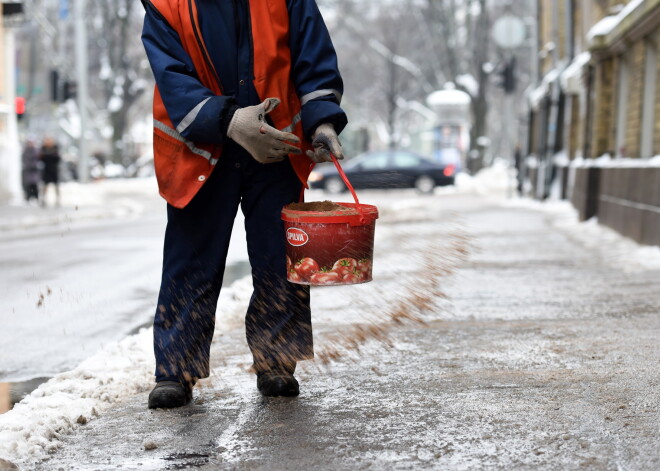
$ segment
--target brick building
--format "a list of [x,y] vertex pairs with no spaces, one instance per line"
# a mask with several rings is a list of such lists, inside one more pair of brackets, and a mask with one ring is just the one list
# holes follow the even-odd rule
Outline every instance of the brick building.
[[527,170],[530,192],[535,197],[544,198],[550,195],[552,188],[559,189],[561,197],[570,197],[584,220],[595,215],[601,222],[643,243],[660,244],[660,165],[654,157],[660,155],[660,87],[657,83],[660,76],[660,0],[538,0],[538,74],[535,88],[528,93],[530,106],[527,153],[530,164]]

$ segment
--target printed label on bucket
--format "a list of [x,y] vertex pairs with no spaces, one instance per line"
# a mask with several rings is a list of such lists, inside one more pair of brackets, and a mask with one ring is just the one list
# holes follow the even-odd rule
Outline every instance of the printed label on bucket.
[[318,263],[311,257],[306,257],[294,263],[287,255],[287,279],[292,282],[304,284],[319,285],[356,284],[371,281],[372,277],[372,260],[364,258],[357,260],[353,258],[347,257],[339,259],[334,263],[332,267],[320,267]]
[[291,225],[286,222],[287,256],[287,276],[288,280],[295,283],[315,285],[332,285],[364,283],[372,280],[372,271],[374,223],[360,226],[351,226],[347,224],[339,224],[305,223],[299,222]]
[[298,247],[304,245],[309,241],[309,237],[307,233],[303,230],[295,227],[291,227],[286,230],[286,237],[287,241],[290,245]]

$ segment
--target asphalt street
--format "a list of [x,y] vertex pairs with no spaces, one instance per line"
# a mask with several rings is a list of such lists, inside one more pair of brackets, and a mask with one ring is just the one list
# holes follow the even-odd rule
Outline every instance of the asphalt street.
[[[377,224],[401,224],[430,241],[443,236],[435,230],[438,219],[451,217],[461,225],[471,241],[470,254],[459,270],[441,283],[450,300],[426,324],[412,323],[384,326],[389,332],[387,344],[370,340],[357,352],[327,366],[303,365],[297,376],[302,386],[299,398],[262,398],[256,390],[254,376],[246,371],[249,357],[241,325],[215,337],[212,354],[213,376],[197,385],[192,405],[170,411],[146,409],[146,398],[151,385],[61,439],[62,447],[32,470],[74,469],[79,470],[257,469],[279,470],[302,469],[446,469],[450,470],[527,469],[660,470],[660,349],[660,295],[658,270],[633,270],[606,256],[607,247],[585,244],[548,212],[508,205],[478,196],[444,195],[417,217],[389,220],[385,213]],[[317,349],[339,329],[327,322],[315,324]]]

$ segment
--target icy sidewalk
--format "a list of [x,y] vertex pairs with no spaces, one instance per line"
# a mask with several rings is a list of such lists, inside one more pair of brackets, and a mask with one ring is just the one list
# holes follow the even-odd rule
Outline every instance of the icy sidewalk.
[[[213,375],[197,387],[193,405],[174,411],[148,411],[145,404],[153,367],[149,329],[108,349],[73,371],[52,379],[0,420],[0,454],[27,469],[238,469],[353,469],[435,469],[526,468],[563,469],[582,465],[592,469],[656,469],[660,460],[655,441],[658,420],[657,375],[660,295],[655,288],[660,265],[636,263],[642,247],[626,248],[626,242],[596,228],[587,241],[565,205],[547,208],[474,196],[465,192],[425,197],[373,194],[363,202],[378,204],[382,214],[377,226],[374,282],[362,286],[319,288],[312,292],[317,352],[341,353],[329,369],[318,362],[300,365],[301,396],[296,399],[264,399],[257,394],[253,375],[246,372],[250,360],[241,325],[249,292],[249,280],[243,280],[223,292],[212,356]],[[422,316],[427,324],[391,322],[402,299],[412,314]],[[475,245],[457,274],[451,273],[466,240]],[[381,328],[373,340],[361,339],[359,326]],[[645,261],[652,260],[657,251],[643,251]]]
[[[9,412],[0,417],[0,455],[21,461],[43,458],[60,446],[60,438],[105,412],[108,407],[136,393],[146,393],[152,386],[153,359],[150,328],[115,345],[111,345],[70,372],[59,375],[40,387]],[[376,241],[378,263],[374,268],[374,275],[379,282],[356,286],[332,287],[314,289],[313,299],[314,321],[320,331],[342,325],[347,329],[355,324],[379,325],[390,320],[389,306],[408,296],[415,300],[415,294],[408,283],[401,287],[401,281],[422,270],[429,259],[425,254],[432,254],[439,242],[428,238],[428,231],[423,229],[428,211],[424,208],[437,201],[435,197],[419,198],[413,192],[402,202],[390,201],[384,196]],[[223,290],[220,298],[215,343],[221,342],[224,334],[244,330],[243,318],[251,293],[251,281],[248,277]],[[344,347],[338,342],[320,342],[317,348],[317,357],[324,359],[352,353],[352,346]],[[440,239],[449,232],[460,230],[454,216],[446,215],[443,219],[437,222],[434,230]],[[441,252],[435,252],[439,268],[452,269],[454,259]],[[242,375],[246,375],[250,360],[244,345],[245,353],[237,366]],[[354,344],[362,334],[357,330],[352,329],[352,336],[343,335],[342,339]],[[226,347],[214,345],[214,354],[223,359]],[[384,340],[388,333],[381,329],[378,333]],[[422,287],[417,279],[412,278],[416,289]],[[399,267],[393,274],[391,267]]]

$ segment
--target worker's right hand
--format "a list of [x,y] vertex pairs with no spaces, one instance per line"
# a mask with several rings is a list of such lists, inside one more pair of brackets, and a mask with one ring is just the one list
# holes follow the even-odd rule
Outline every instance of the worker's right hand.
[[300,154],[301,150],[285,141],[299,144],[300,140],[295,134],[280,131],[266,123],[266,115],[278,106],[281,101],[277,98],[266,98],[261,104],[237,109],[227,129],[227,136],[239,144],[253,156],[260,163],[269,163],[280,162],[289,154]]

